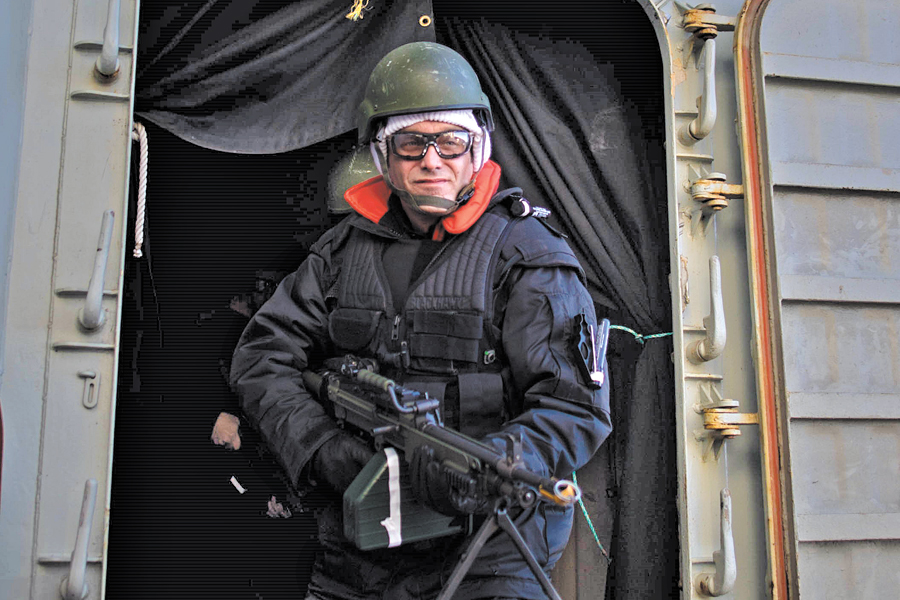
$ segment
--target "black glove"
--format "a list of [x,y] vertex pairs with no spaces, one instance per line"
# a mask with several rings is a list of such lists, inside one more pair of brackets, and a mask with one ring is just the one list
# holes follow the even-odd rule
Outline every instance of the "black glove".
[[323,480],[338,493],[343,494],[374,454],[370,447],[352,435],[342,432],[324,443],[316,452],[312,460],[313,475],[317,478]]
[[413,492],[419,501],[448,516],[483,514],[490,512],[490,501],[480,492],[476,479],[457,473],[452,473],[436,459],[434,450],[430,446],[424,445],[416,448],[409,459],[410,475]]

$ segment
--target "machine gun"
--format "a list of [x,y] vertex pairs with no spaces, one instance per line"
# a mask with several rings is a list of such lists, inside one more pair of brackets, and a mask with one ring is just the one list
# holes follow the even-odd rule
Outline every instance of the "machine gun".
[[401,469],[397,449],[409,457],[419,446],[429,446],[456,488],[473,491],[492,501],[492,513],[473,538],[438,600],[450,599],[483,546],[498,528],[508,533],[548,595],[555,600],[559,596],[542,570],[507,512],[512,507],[528,508],[540,501],[569,505],[577,502],[582,492],[571,481],[538,475],[525,468],[522,460],[521,441],[509,436],[506,454],[443,425],[440,412],[440,401],[421,392],[402,386],[376,373],[374,362],[347,356],[336,368],[319,373],[304,371],[302,375],[305,385],[326,407],[342,426],[350,426],[370,437],[379,451],[363,469],[343,495],[344,535],[362,550],[397,546],[404,543],[471,531],[471,520],[443,515],[414,500],[405,469]]

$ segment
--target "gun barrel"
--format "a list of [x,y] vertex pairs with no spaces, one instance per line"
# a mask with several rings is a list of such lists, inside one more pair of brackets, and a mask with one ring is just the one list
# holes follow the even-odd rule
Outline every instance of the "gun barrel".
[[516,480],[539,489],[542,496],[559,504],[571,504],[578,501],[581,496],[580,488],[572,482],[551,477],[544,477],[534,473],[525,468],[509,465],[506,456],[483,444],[453,430],[430,423],[426,423],[423,428],[424,432],[471,455],[509,479]]

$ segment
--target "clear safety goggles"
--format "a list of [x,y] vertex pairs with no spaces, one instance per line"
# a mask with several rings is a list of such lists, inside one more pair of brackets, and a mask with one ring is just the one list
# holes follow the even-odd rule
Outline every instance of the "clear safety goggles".
[[448,159],[456,158],[468,152],[472,145],[474,135],[468,131],[450,131],[432,134],[428,134],[408,132],[402,132],[393,134],[387,137],[392,154],[404,160],[420,160],[425,157],[429,146],[434,146],[437,153],[441,158]]

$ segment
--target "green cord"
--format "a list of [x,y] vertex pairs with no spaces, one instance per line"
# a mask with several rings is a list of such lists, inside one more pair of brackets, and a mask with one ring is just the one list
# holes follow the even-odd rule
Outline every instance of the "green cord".
[[638,343],[643,344],[645,340],[670,336],[674,334],[671,332],[642,335],[627,327],[618,325],[611,325],[609,329],[616,329],[624,331],[629,333],[633,335]]
[[[601,552],[609,564],[613,561],[600,541],[597,533],[587,510],[582,499],[579,498],[578,503],[596,542]],[[673,332],[660,333],[644,335],[638,333],[628,327],[617,325],[610,325],[610,329],[618,329],[629,333],[633,335],[638,343],[643,344],[646,340],[665,337],[673,335]],[[576,472],[572,472],[573,484],[578,485]]]
[[[606,559],[608,564],[612,563],[611,557],[603,546],[601,542],[581,497],[579,498],[578,503],[586,520],[596,542],[601,552]],[[576,472],[572,473],[573,482],[576,486],[578,485]]]

